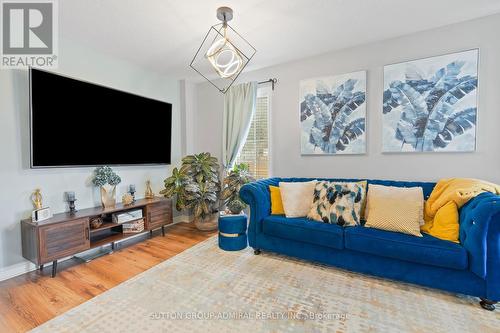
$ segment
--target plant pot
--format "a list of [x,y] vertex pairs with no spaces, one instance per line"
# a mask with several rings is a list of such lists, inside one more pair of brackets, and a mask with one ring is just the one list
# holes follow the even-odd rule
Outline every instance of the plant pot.
[[108,208],[113,207],[116,205],[116,186],[109,187],[101,186],[100,190],[101,194],[101,201],[104,208]]
[[234,215],[238,215],[244,210],[242,209],[231,209],[229,208],[230,213]]
[[203,219],[201,218],[195,218],[194,220],[194,224],[197,229],[201,231],[212,231],[217,230],[218,226],[218,220],[219,214],[215,213]]

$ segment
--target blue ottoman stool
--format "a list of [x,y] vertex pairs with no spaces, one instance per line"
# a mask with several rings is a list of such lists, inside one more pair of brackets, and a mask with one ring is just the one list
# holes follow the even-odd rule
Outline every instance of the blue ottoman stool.
[[219,231],[218,237],[219,241],[219,247],[226,251],[236,251],[244,249],[247,247],[247,217],[244,213],[239,215],[226,215],[220,216],[218,221]]

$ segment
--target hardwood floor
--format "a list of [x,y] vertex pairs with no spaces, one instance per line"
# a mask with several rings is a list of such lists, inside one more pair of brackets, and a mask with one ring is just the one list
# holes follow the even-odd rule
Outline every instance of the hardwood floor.
[[163,238],[160,231],[156,231],[154,238],[146,240],[131,240],[118,246],[113,253],[82,264],[73,259],[62,262],[58,265],[58,275],[54,278],[50,277],[51,267],[46,267],[43,272],[35,271],[4,281],[0,283],[0,332],[25,332],[106,291],[111,288],[202,241],[217,233],[215,232],[203,232],[196,230],[192,224],[180,223],[166,228],[166,234]]

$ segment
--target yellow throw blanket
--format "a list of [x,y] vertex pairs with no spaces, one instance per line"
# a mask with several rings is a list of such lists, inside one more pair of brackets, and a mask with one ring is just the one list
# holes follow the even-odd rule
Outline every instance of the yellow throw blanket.
[[491,192],[495,194],[500,194],[500,186],[492,183],[476,179],[460,178],[453,178],[449,179],[443,179],[438,182],[432,192],[425,204],[425,215],[430,218],[433,218],[439,209],[445,205],[450,201],[452,201],[460,208],[471,199],[484,192]]
[[[436,185],[427,201],[425,203],[425,211],[424,213],[425,225],[421,227],[422,231],[439,238],[458,242],[458,209],[460,208],[471,199],[484,192],[491,192],[495,194],[500,194],[500,186],[492,183],[476,179],[458,178],[452,178],[450,179],[442,179]],[[442,209],[438,216],[435,215]]]

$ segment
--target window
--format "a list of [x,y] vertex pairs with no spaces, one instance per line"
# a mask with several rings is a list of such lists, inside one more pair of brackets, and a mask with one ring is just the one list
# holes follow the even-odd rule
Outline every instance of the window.
[[256,179],[267,178],[270,174],[269,146],[270,104],[271,99],[270,88],[258,88],[256,105],[256,109],[252,119],[248,136],[244,145],[236,160],[236,164],[243,163],[248,164],[251,173]]

